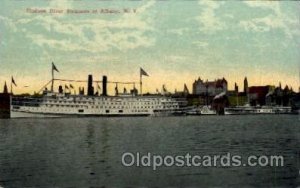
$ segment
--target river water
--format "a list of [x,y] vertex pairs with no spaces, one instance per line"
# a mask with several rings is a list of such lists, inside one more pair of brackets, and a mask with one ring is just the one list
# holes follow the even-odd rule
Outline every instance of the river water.
[[[31,119],[0,119],[0,187],[258,187],[268,187],[272,186],[283,187],[295,187],[300,186],[300,120],[298,115],[261,115],[253,116],[197,116],[175,117],[125,117],[103,118],[65,118]],[[153,171],[152,167],[133,166],[129,167],[122,165],[122,154],[127,152],[134,153],[138,152],[142,155],[151,154],[166,156],[184,155],[187,153],[200,156],[230,154],[245,157],[252,155],[282,155],[284,159],[284,166],[274,167],[269,166],[261,167],[244,166],[240,167],[216,166],[218,167],[162,166]]]

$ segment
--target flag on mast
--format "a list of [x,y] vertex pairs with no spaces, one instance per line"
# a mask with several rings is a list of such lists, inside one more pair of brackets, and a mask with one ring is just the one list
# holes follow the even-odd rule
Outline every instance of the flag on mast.
[[14,84],[17,88],[17,84],[16,84],[14,79],[12,75],[11,81],[13,85]]
[[56,67],[54,63],[52,61],[52,75],[51,86],[51,90],[53,93],[54,81],[54,71],[60,72],[59,71]]
[[52,61],[52,70],[54,70],[58,72],[60,71],[56,68],[56,67],[54,63]]
[[146,71],[141,68],[140,69],[140,75],[149,76]]
[[144,75],[145,76],[149,76],[145,70],[143,70],[140,66],[140,90],[141,96],[143,94],[142,89],[142,76]]

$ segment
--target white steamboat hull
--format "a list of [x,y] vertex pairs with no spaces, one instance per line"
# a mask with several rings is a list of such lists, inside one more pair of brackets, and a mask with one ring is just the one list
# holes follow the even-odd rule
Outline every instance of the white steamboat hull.
[[93,117],[102,116],[108,117],[111,116],[113,117],[118,116],[146,116],[155,115],[153,114],[142,113],[138,114],[130,113],[126,114],[122,113],[124,114],[79,114],[73,113],[75,114],[65,113],[56,113],[58,114],[46,113],[29,112],[21,111],[11,111],[10,116],[10,118],[50,118],[69,117],[80,117],[95,116]]
[[63,115],[50,114],[36,113],[27,112],[15,111],[11,111],[10,114],[10,118],[29,118],[33,117],[38,118],[43,118],[58,117],[62,117]]

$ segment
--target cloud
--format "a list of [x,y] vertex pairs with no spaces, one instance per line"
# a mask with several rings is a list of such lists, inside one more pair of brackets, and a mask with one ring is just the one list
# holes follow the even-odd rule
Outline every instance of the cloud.
[[259,18],[255,18],[250,20],[246,20],[240,21],[240,26],[242,26],[246,31],[263,32],[267,32],[271,30],[272,29],[279,29],[284,28],[285,30],[285,26],[284,23],[280,20],[276,19],[275,20],[273,16],[265,16],[267,17]]
[[[155,39],[145,35],[146,32],[150,32],[154,30],[153,25],[153,19],[144,15],[155,3],[155,1],[148,1],[147,3],[137,8],[137,13],[129,13],[121,15],[116,15],[117,19],[112,21],[102,19],[88,15],[80,19],[68,19],[66,15],[57,17],[52,15],[36,15],[18,20],[18,25],[20,26],[29,25],[47,31],[46,33],[37,32],[35,29],[28,30],[25,36],[32,40],[37,45],[42,47],[46,45],[50,48],[65,51],[87,51],[93,53],[108,51],[114,48],[123,51],[134,49],[141,47],[148,47],[155,44]],[[68,8],[73,6],[69,3],[65,4],[58,1],[53,1],[49,6]],[[58,35],[63,35],[63,38],[55,37]],[[88,30],[90,35],[86,34]]]
[[1,23],[4,24],[5,28],[9,28],[11,30],[9,31],[16,32],[17,30],[16,26],[15,24],[12,19],[11,19],[7,17],[1,16],[0,14],[0,25]]
[[278,14],[281,13],[280,8],[279,2],[273,1],[244,1],[244,3],[250,7],[256,8],[269,9],[273,10],[274,12]]
[[207,33],[214,33],[217,31],[225,29],[226,27],[225,23],[224,23],[215,15],[215,11],[220,8],[220,6],[225,2],[219,2],[208,0],[202,0],[198,2],[198,3],[202,9],[200,16],[196,17],[196,19],[200,24],[200,31]]
[[165,61],[172,63],[185,63],[187,60],[187,56],[175,55],[168,55],[170,56],[165,56]]
[[62,0],[51,0],[49,4],[49,7],[54,8],[56,8],[65,9],[74,7],[72,5],[72,1],[66,0],[68,1]]
[[179,28],[177,29],[172,29],[168,30],[168,33],[175,34],[181,36],[190,31],[190,29],[188,28]]
[[[231,2],[206,0],[202,0],[198,2],[201,9],[200,15],[196,17],[196,19],[200,26],[199,28],[200,32],[207,34],[215,34],[218,32],[228,31],[229,30],[233,32],[240,31],[264,33],[265,32],[269,32],[273,30],[281,30],[289,40],[290,39],[300,36],[299,17],[298,15],[289,14],[288,12],[284,12],[281,5],[286,2],[270,1],[251,1],[235,2],[235,4],[246,5],[247,11],[251,11],[254,9],[260,9],[264,12],[270,12],[270,15],[259,16],[254,14],[249,18],[244,18],[240,16],[244,13],[236,9],[234,14],[230,11],[226,10],[224,5],[231,5]],[[223,15],[216,14],[217,11]]]
[[273,12],[272,13],[264,17],[248,19],[249,20],[240,20],[239,25],[247,31],[260,32],[268,32],[272,30],[277,29],[282,30],[288,38],[292,38],[295,36],[300,36],[299,22],[296,17],[293,18],[282,12],[279,2],[271,1],[245,1],[244,3],[250,7],[270,10]]
[[194,42],[193,43],[193,44],[200,48],[203,48],[208,46],[209,44],[209,43],[201,41],[196,41]]

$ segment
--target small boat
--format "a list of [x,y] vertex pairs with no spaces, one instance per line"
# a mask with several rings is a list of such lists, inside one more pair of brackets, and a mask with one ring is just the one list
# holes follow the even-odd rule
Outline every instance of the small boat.
[[200,108],[200,111],[201,115],[216,115],[217,114],[216,110],[212,109],[211,106],[202,106],[204,107]]
[[225,113],[225,115],[239,115],[256,114],[291,114],[292,112],[292,111],[291,107],[275,106],[254,106],[247,105],[243,106],[229,107],[224,109]]
[[217,114],[216,110],[212,109],[211,106],[202,106],[200,107],[195,107],[191,109],[186,112],[187,115],[195,115],[193,116],[200,115],[217,115]]
[[192,106],[185,108],[185,111],[186,115],[197,116],[197,115],[201,115],[200,110],[200,109],[195,106]]

